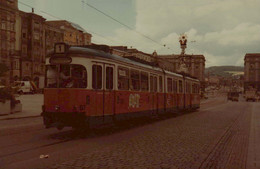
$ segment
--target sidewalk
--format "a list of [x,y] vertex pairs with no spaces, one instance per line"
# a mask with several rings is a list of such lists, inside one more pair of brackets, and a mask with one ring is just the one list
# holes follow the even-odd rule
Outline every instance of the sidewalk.
[[259,113],[260,107],[260,103],[252,103],[253,105],[252,109],[251,124],[249,142],[248,154],[247,163],[247,169],[259,169],[260,167],[260,111]]
[[16,98],[16,99],[21,101],[22,105],[22,112],[19,112],[11,114],[0,116],[0,120],[16,119],[21,118],[33,117],[37,117],[40,116],[42,110],[41,109],[41,108],[43,104],[43,94],[33,94],[35,95],[29,94],[25,94],[27,95],[22,95]]

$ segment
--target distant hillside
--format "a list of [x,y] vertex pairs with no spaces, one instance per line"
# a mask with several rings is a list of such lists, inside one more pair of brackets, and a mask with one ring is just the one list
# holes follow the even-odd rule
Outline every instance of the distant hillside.
[[242,74],[243,71],[244,73],[244,67],[238,66],[214,66],[206,68],[205,69],[205,75],[207,76],[209,72],[209,75],[216,75],[224,77],[229,77],[233,75],[231,74]]

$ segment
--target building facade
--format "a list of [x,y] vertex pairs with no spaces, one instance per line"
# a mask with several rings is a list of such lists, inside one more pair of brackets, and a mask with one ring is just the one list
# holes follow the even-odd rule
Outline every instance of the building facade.
[[17,0],[0,0],[0,42],[1,40],[0,49],[0,63],[4,63],[9,69],[5,76],[0,79],[1,83],[5,84],[9,84],[10,82],[17,73],[17,69],[16,64],[13,65],[14,61],[17,57],[17,52],[15,49],[16,35],[15,31],[16,17],[18,9],[18,4]]
[[63,42],[64,40],[64,30],[56,27],[51,24],[50,24],[47,22],[46,21],[45,28],[45,39],[46,49],[46,53],[47,55],[48,51],[54,48],[54,44],[58,42]]
[[259,91],[260,91],[260,53],[248,53],[245,55],[244,62],[244,90],[249,90],[247,89],[253,88]]
[[[205,57],[202,55],[185,55],[184,58],[184,62],[186,65],[188,69],[188,74],[199,79],[202,83],[202,85],[205,81],[205,74],[204,76],[205,70]],[[178,72],[178,70],[180,66],[180,55],[158,55],[158,58],[163,60],[168,61],[172,64],[172,68],[174,72]]]
[[46,49],[45,40],[45,18],[32,12],[33,13],[26,13],[21,11],[19,12],[20,16],[21,23],[20,30],[21,37],[20,44],[20,51],[21,57],[20,62],[20,71],[21,69],[20,78],[22,80],[30,80],[35,82],[38,87],[41,79],[43,79],[45,72],[44,68],[45,62]]
[[46,24],[50,26],[54,27],[58,29],[60,29],[64,32],[63,35],[63,42],[64,42],[70,45],[90,45],[91,43],[91,39],[92,35],[86,32],[83,28],[78,25],[74,23],[63,20],[57,20],[55,21],[47,21]]
[[6,85],[7,85],[17,80],[30,80],[35,82],[37,86],[43,81],[45,73],[45,57],[48,51],[48,50],[53,49],[55,42],[64,42],[70,45],[90,45],[91,41],[92,35],[88,33],[81,27],[77,24],[62,20],[56,21],[45,21],[46,19],[41,16],[34,13],[33,8],[31,13],[28,13],[18,10],[18,0],[0,0],[0,41],[1,39],[0,48],[0,62],[6,65],[9,70],[4,77],[0,77],[0,83]]
[[156,59],[153,55],[146,53],[143,52],[136,49],[131,48],[129,49],[125,46],[111,46],[111,53],[119,56],[127,58],[131,60],[134,60],[138,62],[150,65],[155,65],[156,63]]

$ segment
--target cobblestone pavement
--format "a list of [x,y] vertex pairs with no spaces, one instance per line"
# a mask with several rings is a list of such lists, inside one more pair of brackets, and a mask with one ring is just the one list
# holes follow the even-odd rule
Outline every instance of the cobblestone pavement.
[[[128,137],[128,139],[123,139],[105,146],[101,146],[96,150],[90,153],[82,154],[79,158],[64,162],[51,167],[52,169],[89,168],[146,168],[199,169],[209,168],[216,169],[221,169],[225,168],[236,169],[241,169],[246,168],[247,157],[252,105],[249,103],[236,103],[230,102],[214,108],[192,113],[157,122],[151,125],[142,126],[134,129],[126,133],[122,133],[122,137]],[[118,140],[121,138],[118,136]]]
[[252,110],[251,125],[249,141],[248,155],[247,160],[247,168],[250,169],[260,169],[260,110],[260,104],[253,104]]

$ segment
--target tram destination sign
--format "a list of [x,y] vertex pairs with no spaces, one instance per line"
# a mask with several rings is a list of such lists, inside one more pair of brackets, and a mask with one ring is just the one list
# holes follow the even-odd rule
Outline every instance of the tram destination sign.
[[72,62],[72,58],[70,57],[51,57],[49,61],[50,64],[70,64]]
[[65,43],[61,42],[60,43],[56,43],[54,46],[54,53],[57,54],[65,54],[68,50],[69,46]]

